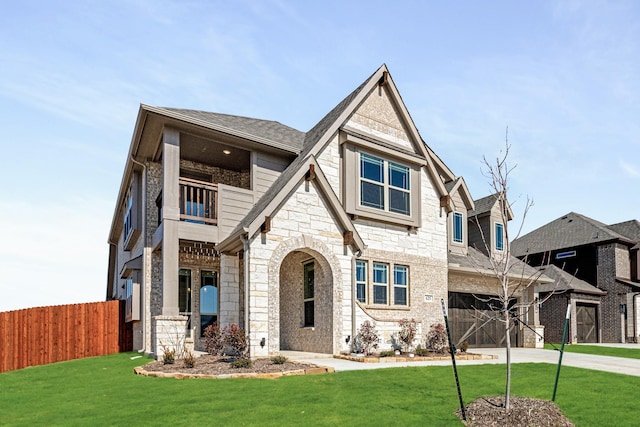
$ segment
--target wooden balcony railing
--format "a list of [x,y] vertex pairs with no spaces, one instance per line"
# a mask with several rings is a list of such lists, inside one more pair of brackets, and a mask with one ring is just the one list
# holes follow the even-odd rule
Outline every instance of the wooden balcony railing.
[[179,181],[180,201],[180,219],[184,221],[208,224],[217,224],[218,189],[217,185],[180,177]]

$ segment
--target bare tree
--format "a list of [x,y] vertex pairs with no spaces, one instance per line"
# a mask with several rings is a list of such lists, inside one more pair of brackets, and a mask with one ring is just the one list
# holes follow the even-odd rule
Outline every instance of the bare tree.
[[[490,187],[493,191],[500,210],[500,214],[503,226],[503,250],[499,252],[492,252],[490,243],[485,236],[477,217],[476,222],[488,256],[489,268],[476,268],[483,276],[487,284],[496,290],[494,294],[485,298],[474,295],[476,299],[480,300],[489,305],[493,312],[492,318],[502,323],[504,327],[506,356],[505,409],[509,409],[510,405],[511,370],[511,342],[510,329],[514,323],[519,321],[516,313],[527,313],[534,304],[538,304],[543,301],[526,300],[522,297],[530,288],[536,284],[542,275],[542,270],[530,268],[527,264],[512,257],[511,252],[511,238],[507,224],[509,220],[510,204],[507,196],[509,177],[515,167],[510,167],[507,162],[510,149],[507,129],[505,137],[505,148],[492,162],[483,156],[484,174],[488,179]],[[513,239],[517,239],[520,235],[528,212],[533,205],[533,201],[527,197],[522,216],[517,232]]]

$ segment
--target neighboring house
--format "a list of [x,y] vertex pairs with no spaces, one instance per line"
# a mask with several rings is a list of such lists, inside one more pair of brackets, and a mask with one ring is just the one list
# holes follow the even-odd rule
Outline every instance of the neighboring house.
[[[494,266],[504,262],[507,248],[507,222],[513,218],[513,213],[508,205],[502,213],[498,196],[494,194],[475,201],[470,200],[464,180],[460,177],[458,182],[450,185],[452,199],[453,211],[449,216],[449,233],[448,276],[450,323],[455,344],[465,341],[472,347],[497,347],[505,345],[505,333],[504,324],[496,319],[499,309],[499,304],[495,297],[502,291]],[[540,346],[543,342],[543,328],[539,324],[537,306],[533,303],[537,297],[534,291],[536,284],[552,284],[552,280],[511,255],[509,259],[511,267],[509,275],[511,287],[522,286],[513,296],[513,306],[520,306],[512,313],[523,322],[511,322],[510,335],[512,344],[530,347]]]
[[571,212],[523,236],[512,243],[513,253],[532,266],[543,267],[550,264],[556,267],[545,267],[545,274],[560,279],[560,287],[552,291],[544,286],[538,289],[541,295],[553,292],[552,298],[541,305],[540,316],[541,323],[546,326],[545,333],[548,341],[561,341],[561,330],[568,303],[572,303],[569,341],[574,342],[637,342],[640,322],[640,277],[638,273],[640,230],[640,223],[634,220],[612,225],[607,225],[582,215]]

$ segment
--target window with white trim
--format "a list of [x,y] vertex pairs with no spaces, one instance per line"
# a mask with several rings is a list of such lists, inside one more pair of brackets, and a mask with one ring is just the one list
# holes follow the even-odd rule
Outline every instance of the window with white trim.
[[410,201],[411,197],[410,186],[410,171],[409,167],[368,154],[364,153],[360,153],[359,179],[360,183],[360,205],[402,215],[410,216]]
[[408,305],[408,267],[401,265],[394,265],[394,296],[393,305]]
[[[361,302],[367,302],[372,305],[399,306],[409,306],[409,267],[405,265],[379,262],[372,262],[370,271],[368,262],[363,260],[358,260],[356,263],[355,277],[356,281],[356,299]],[[371,297],[367,301],[367,293],[369,289],[371,292]],[[369,272],[371,278],[370,289],[368,280]]]
[[495,249],[498,251],[503,251],[504,249],[504,225],[501,223],[495,223]]
[[356,300],[362,303],[366,303],[367,274],[367,261],[357,260],[356,263]]
[[462,213],[458,212],[454,212],[452,220],[452,238],[453,242],[458,243],[463,243],[463,217]]
[[381,304],[386,305],[388,301],[388,271],[389,265],[383,263],[373,262],[373,304]]

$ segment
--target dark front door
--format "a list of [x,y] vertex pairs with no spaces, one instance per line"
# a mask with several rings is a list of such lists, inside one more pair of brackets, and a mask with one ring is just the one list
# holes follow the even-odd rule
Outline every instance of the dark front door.
[[590,305],[576,304],[576,311],[577,333],[577,341],[580,343],[598,343],[598,338],[597,305]]

